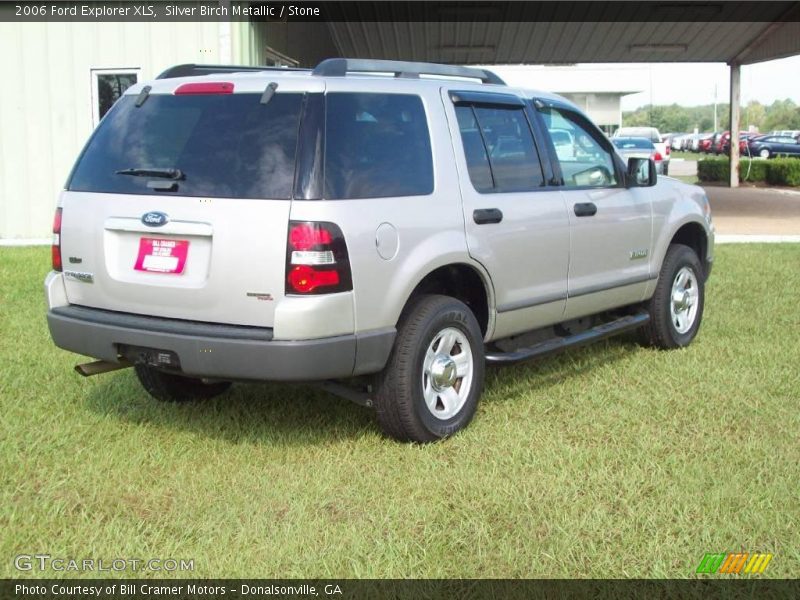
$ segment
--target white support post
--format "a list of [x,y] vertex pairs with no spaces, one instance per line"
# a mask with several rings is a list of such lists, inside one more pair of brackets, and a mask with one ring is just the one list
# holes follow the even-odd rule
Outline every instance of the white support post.
[[730,187],[734,188],[739,186],[739,132],[740,108],[740,86],[741,66],[737,63],[730,63],[730,120],[729,124],[730,138]]

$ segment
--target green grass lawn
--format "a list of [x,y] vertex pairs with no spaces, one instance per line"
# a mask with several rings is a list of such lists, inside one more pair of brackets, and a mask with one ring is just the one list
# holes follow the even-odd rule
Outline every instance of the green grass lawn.
[[697,340],[687,350],[667,352],[641,348],[626,339],[613,340],[528,365],[490,371],[476,419],[466,431],[447,442],[423,447],[399,444],[381,437],[369,411],[318,391],[283,385],[239,385],[223,397],[204,404],[173,406],[152,401],[139,387],[130,369],[83,380],[71,370],[80,358],[55,348],[48,337],[41,284],[49,258],[46,248],[0,249],[0,479],[0,576],[19,576],[12,558],[21,553],[81,558],[193,558],[194,576],[327,577],[691,577],[705,552],[760,551],[775,554],[764,577],[800,577],[800,416],[800,245],[720,246],[708,291],[705,321]]

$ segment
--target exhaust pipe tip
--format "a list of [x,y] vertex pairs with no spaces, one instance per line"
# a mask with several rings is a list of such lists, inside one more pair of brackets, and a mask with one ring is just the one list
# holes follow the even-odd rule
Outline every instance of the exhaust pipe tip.
[[76,365],[74,369],[79,374],[84,377],[88,377],[123,369],[133,366],[129,361],[123,359],[118,362],[113,362],[101,360],[93,362]]

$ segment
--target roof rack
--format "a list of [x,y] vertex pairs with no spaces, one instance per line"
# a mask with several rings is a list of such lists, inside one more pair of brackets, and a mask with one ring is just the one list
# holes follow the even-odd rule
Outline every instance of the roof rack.
[[484,83],[490,84],[505,85],[504,81],[491,71],[483,69],[430,63],[384,60],[337,58],[323,60],[313,69],[312,76],[343,77],[349,72],[370,73],[394,73],[395,77],[402,78],[417,78],[421,75],[429,75],[477,79]]
[[254,72],[261,71],[308,71],[308,69],[298,68],[267,66],[248,66],[226,65],[183,64],[168,68],[159,75],[156,79],[166,79],[190,76],[196,76],[220,73]]

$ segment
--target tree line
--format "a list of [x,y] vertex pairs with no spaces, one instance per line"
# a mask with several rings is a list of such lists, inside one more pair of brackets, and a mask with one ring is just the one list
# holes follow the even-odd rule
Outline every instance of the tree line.
[[[633,111],[623,111],[623,126],[654,126],[661,132],[692,132],[696,127],[700,133],[714,131],[714,104],[690,107],[672,104],[670,105],[645,105]],[[740,128],[745,131],[752,127],[761,132],[777,130],[800,130],[800,106],[790,99],[776,100],[767,106],[757,101],[752,101],[741,107]],[[728,104],[717,104],[717,130],[727,130],[730,112]]]

